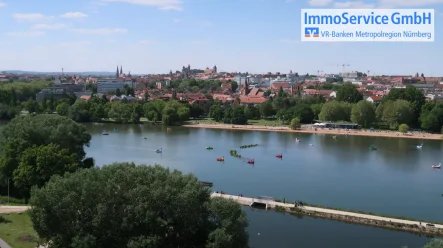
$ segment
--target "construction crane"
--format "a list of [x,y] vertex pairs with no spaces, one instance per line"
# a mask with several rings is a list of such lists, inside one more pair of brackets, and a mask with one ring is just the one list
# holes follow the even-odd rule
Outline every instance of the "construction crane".
[[344,69],[345,67],[349,67],[351,65],[347,64],[342,64],[342,71],[344,74]]

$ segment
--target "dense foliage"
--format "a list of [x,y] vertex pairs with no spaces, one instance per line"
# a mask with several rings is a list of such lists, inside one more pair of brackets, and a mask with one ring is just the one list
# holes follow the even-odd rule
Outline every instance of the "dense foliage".
[[248,247],[248,235],[245,229],[248,225],[246,217],[238,204],[233,201],[221,198],[210,198],[209,189],[201,185],[193,175],[183,175],[177,171],[171,171],[159,166],[137,166],[127,163],[121,163],[97,168],[92,168],[63,176],[55,176],[42,188],[34,188],[32,192],[30,215],[35,229],[41,239],[50,241],[50,248],[81,247],[85,248],[154,247],[169,248],[183,247],[196,248],[200,247],[221,248],[225,247],[240,248]]
[[84,160],[85,156],[84,146],[89,144],[91,137],[86,131],[85,127],[65,117],[54,115],[43,114],[41,115],[28,115],[15,118],[2,130],[0,142],[1,157],[0,158],[0,182],[5,186],[6,179],[11,178],[13,183],[12,193],[16,192],[25,197],[29,197],[29,191],[33,185],[41,186],[49,180],[52,175],[61,175],[67,172],[72,172],[80,168],[91,167],[90,159]]

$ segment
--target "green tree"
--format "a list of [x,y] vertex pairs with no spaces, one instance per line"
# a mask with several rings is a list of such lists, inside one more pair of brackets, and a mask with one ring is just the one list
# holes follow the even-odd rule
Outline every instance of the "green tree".
[[289,127],[294,130],[299,128],[301,127],[300,120],[300,119],[296,117],[297,118],[293,118],[290,123]]
[[131,104],[124,103],[119,101],[115,101],[117,102],[110,102],[109,104],[110,108],[108,114],[108,118],[115,120],[116,122],[123,123],[130,123],[131,121],[132,108]]
[[51,114],[52,113],[53,113],[55,109],[55,103],[54,94],[52,93],[51,92],[48,104],[48,108]]
[[92,102],[91,104],[90,102],[89,112],[91,121],[93,121],[97,122],[102,120],[102,119],[107,117],[107,115],[105,111],[104,104],[102,103]]
[[443,248],[443,239],[435,238],[433,239],[424,246],[423,248]]
[[67,116],[69,112],[70,106],[67,102],[63,102],[59,104],[58,104],[56,108],[57,115],[58,114],[62,116]]
[[204,110],[203,110],[202,106],[196,103],[194,103],[190,105],[190,117],[195,118],[193,119],[198,118],[204,114]]
[[371,102],[364,100],[362,100],[353,106],[351,114],[351,121],[360,125],[366,128],[370,127],[376,120],[375,108],[373,104]]
[[301,123],[311,123],[313,120],[315,115],[312,109],[308,104],[303,104],[297,104],[294,108],[293,106],[294,116],[298,117]]
[[253,106],[248,106],[244,108],[245,114],[245,115],[247,119],[256,120],[260,119],[261,115],[260,116],[260,111],[257,107]]
[[223,120],[224,116],[224,111],[221,105],[219,104],[213,104],[210,108],[210,118],[214,119],[217,122],[219,122]]
[[19,109],[18,109],[14,106],[8,105],[1,103],[0,104],[0,120],[10,120],[12,119],[19,114]]
[[345,101],[351,103],[356,103],[362,100],[363,100],[363,95],[357,90],[355,86],[350,83],[344,83],[342,87],[340,87],[336,93],[336,100],[339,101]]
[[409,85],[405,88],[395,88],[391,89],[388,95],[387,95],[383,98],[383,102],[388,101],[405,100],[411,103],[411,109],[412,107],[414,113],[414,117],[413,122],[414,125],[418,125],[418,119],[420,115],[422,108],[426,101],[425,98],[423,91],[411,85]]
[[431,102],[427,102],[422,108],[420,119],[421,124],[421,128],[432,132],[439,132],[441,127],[443,124],[443,103]]
[[407,133],[409,129],[409,126],[405,124],[400,124],[402,125],[399,125],[398,131],[402,133]]
[[26,110],[30,113],[39,112],[39,106],[37,102],[35,100],[31,98],[32,99],[29,99],[25,102],[22,104],[25,110]]
[[[28,115],[16,117],[2,130],[0,142],[0,149],[2,152],[0,159],[0,176],[4,178],[14,178],[14,173],[18,168],[22,160],[22,156],[26,153],[28,149],[34,149],[35,147],[44,146],[51,144],[55,146],[60,150],[66,149],[70,154],[74,154],[77,162],[83,167],[83,160],[86,154],[84,150],[84,146],[89,144],[91,137],[83,125],[78,124],[72,120],[63,116],[47,114],[39,115]],[[27,192],[22,192],[25,196]],[[15,187],[15,182],[12,183]]]
[[13,175],[14,184],[22,193],[27,198],[29,197],[28,193],[30,192],[31,187],[35,185],[39,187],[43,186],[53,175],[62,175],[67,172],[73,172],[82,167],[81,164],[74,153],[72,153],[67,149],[60,149],[59,145],[50,144],[45,146],[34,146],[27,149],[21,154],[19,163],[17,169],[14,170]]
[[234,124],[243,125],[247,124],[247,119],[245,113],[244,107],[240,105],[235,105],[235,106],[225,109],[224,118],[224,122],[227,123]]
[[273,102],[267,101],[260,105],[260,112],[263,117],[268,118],[272,116],[276,115],[277,112],[272,103]]
[[68,113],[68,117],[72,119],[77,122],[89,122],[91,119],[91,115],[89,111],[90,110],[90,106],[89,102],[82,99],[77,99],[75,103],[70,107]]
[[345,112],[341,103],[335,100],[328,102],[324,104],[321,111],[319,115],[319,119],[323,121],[330,121],[334,122],[339,121],[343,121],[347,119],[346,112]]
[[231,83],[232,91],[235,92],[238,88],[239,86],[237,82],[233,81]]
[[314,118],[317,119],[319,118],[319,115],[323,106],[323,103],[318,103],[311,105],[311,108],[314,114]]
[[163,109],[162,118],[162,124],[168,126],[178,125],[180,120],[176,109],[170,106],[168,106]]
[[17,104],[17,97],[16,92],[14,88],[11,88],[10,90],[11,100],[10,105],[12,106],[16,106]]
[[407,124],[409,125],[414,119],[414,113],[410,103],[405,100],[398,100],[394,101],[387,101],[382,103],[379,107],[376,112],[382,111],[382,121],[384,121],[388,124],[391,129],[398,129],[400,123]]
[[45,95],[42,100],[40,104],[41,104],[40,107],[40,109],[43,111],[41,112],[46,112],[47,110],[47,99],[46,95]]
[[196,247],[203,247],[219,248],[223,247],[248,248],[248,235],[245,229],[248,224],[246,217],[240,206],[233,201],[221,198],[211,199],[209,189],[201,185],[193,175],[186,175],[158,166],[137,166],[127,163],[121,163],[71,173],[64,176],[54,176],[42,189],[34,188],[32,191],[30,216],[35,230],[44,241],[51,242],[51,247],[57,248],[72,247],[95,248],[120,247],[151,247],[155,248]]

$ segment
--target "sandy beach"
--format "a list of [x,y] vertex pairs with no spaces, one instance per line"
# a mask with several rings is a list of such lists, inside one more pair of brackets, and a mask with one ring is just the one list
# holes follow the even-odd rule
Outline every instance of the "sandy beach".
[[286,132],[301,133],[327,134],[330,135],[345,135],[366,136],[379,137],[402,138],[420,139],[435,140],[443,140],[443,135],[438,134],[418,133],[411,133],[403,134],[398,132],[388,131],[374,131],[372,132],[368,130],[354,130],[334,129],[330,130],[325,128],[326,129],[317,128],[317,131],[313,128],[303,128],[296,130],[291,130],[290,128],[282,126],[264,126],[242,125],[220,124],[191,124],[187,125],[183,125],[184,127],[197,128],[221,129],[232,130],[262,131]]

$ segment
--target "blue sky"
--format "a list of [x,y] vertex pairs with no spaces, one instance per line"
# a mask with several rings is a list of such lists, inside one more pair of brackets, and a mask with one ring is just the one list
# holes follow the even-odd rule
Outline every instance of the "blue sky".
[[[189,64],[195,69],[216,66],[223,70],[255,73],[278,72],[285,73],[292,69],[294,72],[316,74],[318,70],[326,73],[342,71],[340,64],[349,64],[346,70],[372,71],[370,74],[414,74],[418,72],[430,76],[443,76],[441,65],[443,58],[443,41],[439,36],[443,31],[441,24],[443,17],[443,0],[375,0],[369,1],[297,0],[94,0],[56,1],[52,0],[0,0],[0,70],[61,71],[61,67],[66,71],[114,71],[117,65],[123,65],[124,72],[141,73],[165,73]],[[389,8],[432,8],[436,10],[435,25],[436,41],[432,43],[300,43],[300,8]]]

